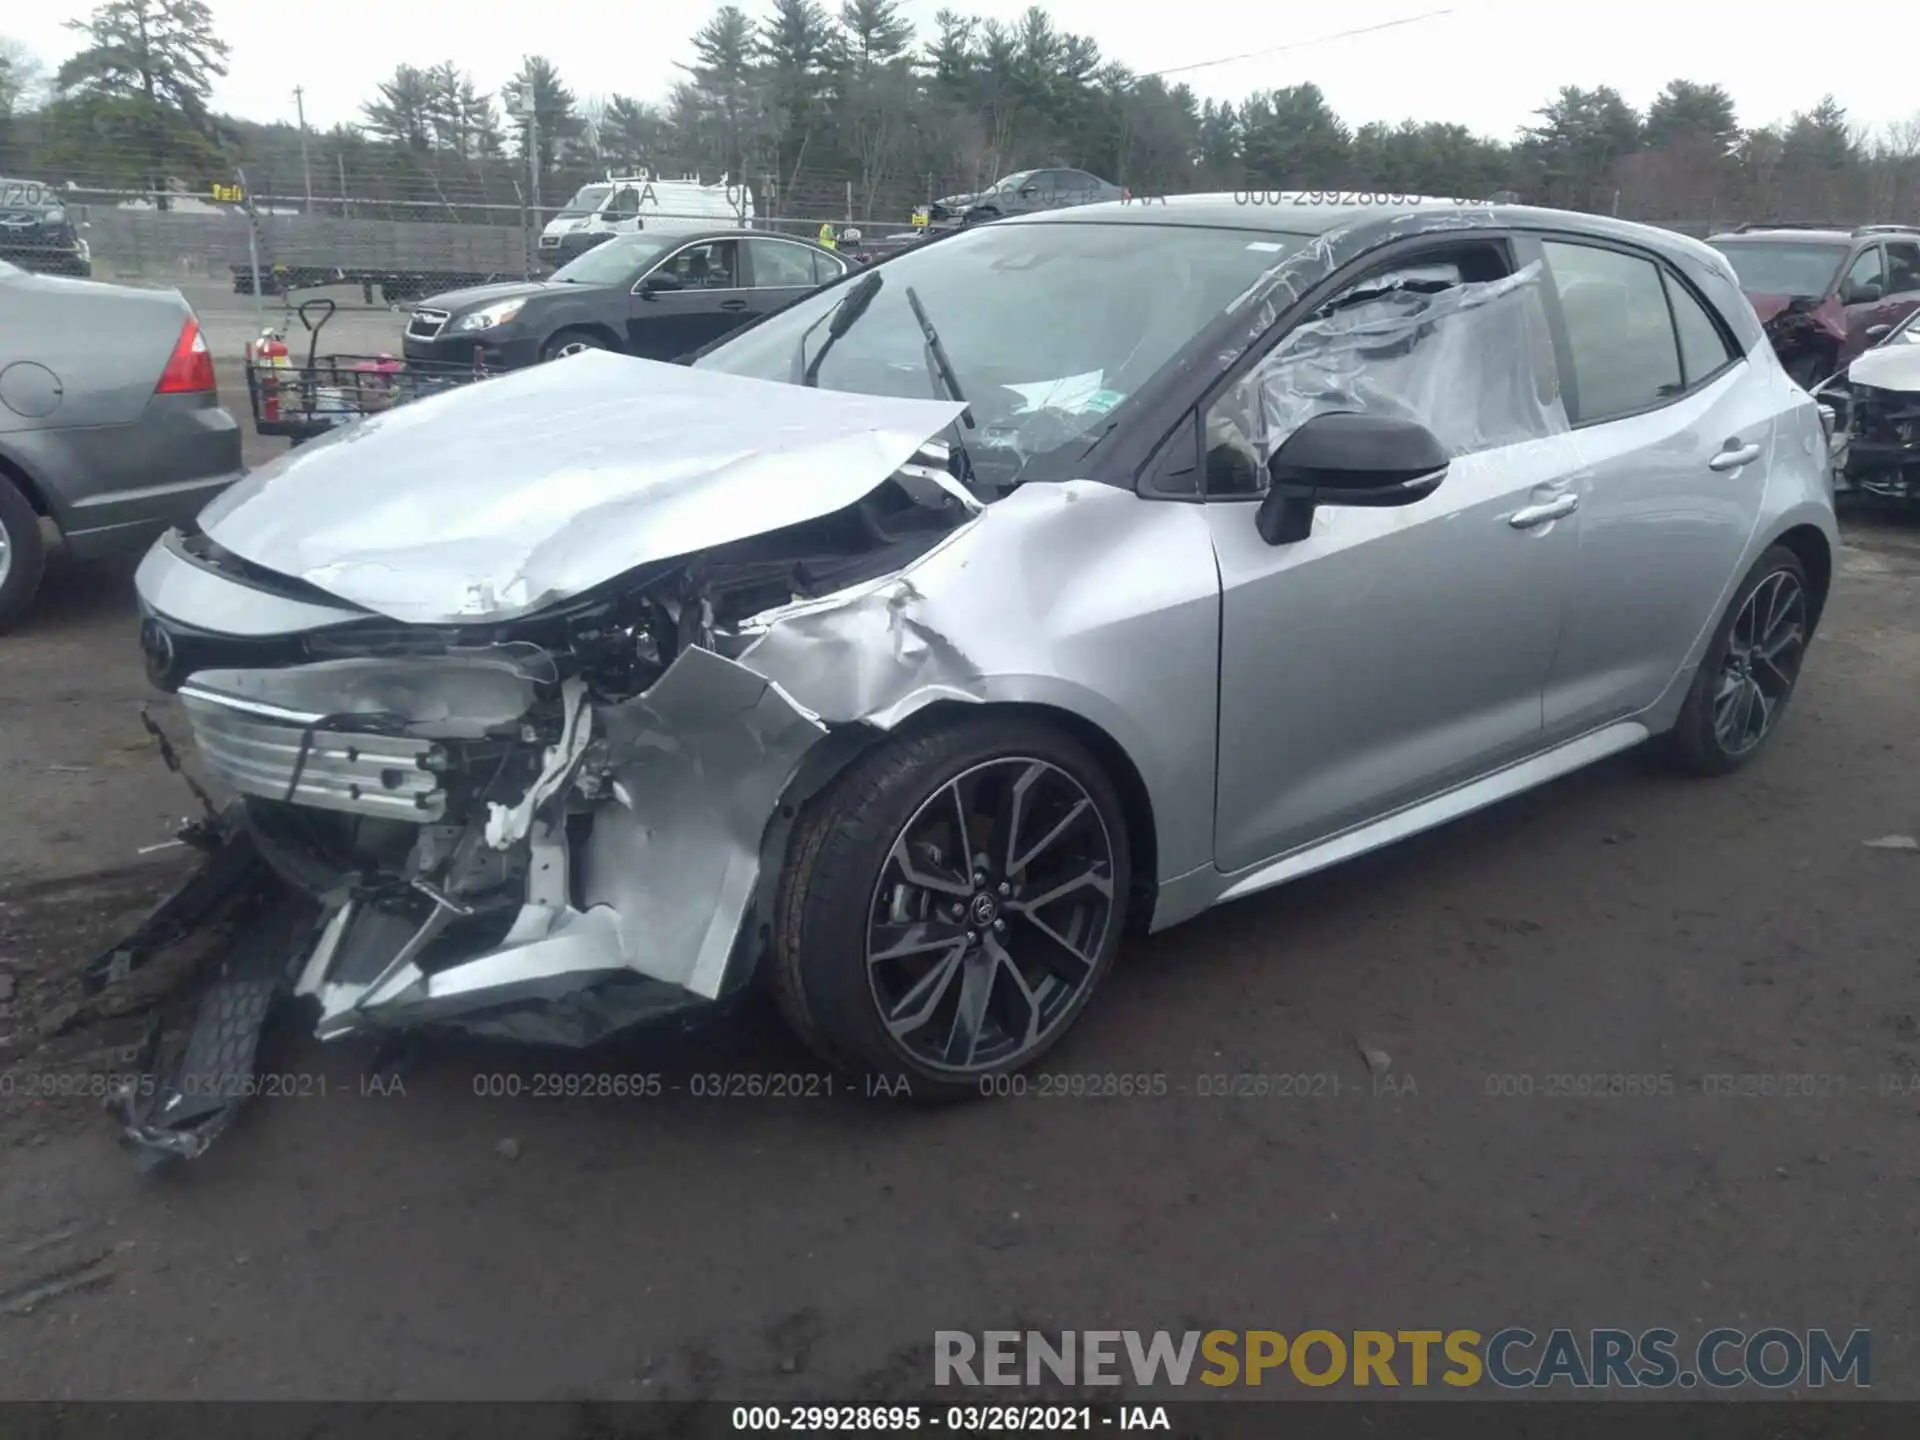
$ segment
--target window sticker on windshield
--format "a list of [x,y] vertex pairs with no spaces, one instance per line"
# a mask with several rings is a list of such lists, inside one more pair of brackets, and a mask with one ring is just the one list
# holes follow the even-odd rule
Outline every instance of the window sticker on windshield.
[[1256,241],[1248,243],[1246,247],[1247,251],[1266,252],[1280,252],[1284,247],[1281,243]]

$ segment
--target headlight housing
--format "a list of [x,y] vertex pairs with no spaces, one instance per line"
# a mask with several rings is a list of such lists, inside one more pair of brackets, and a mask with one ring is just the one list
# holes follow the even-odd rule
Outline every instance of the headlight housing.
[[525,304],[525,299],[513,299],[495,303],[462,316],[453,324],[454,331],[465,332],[481,331],[497,328],[506,324],[516,317]]

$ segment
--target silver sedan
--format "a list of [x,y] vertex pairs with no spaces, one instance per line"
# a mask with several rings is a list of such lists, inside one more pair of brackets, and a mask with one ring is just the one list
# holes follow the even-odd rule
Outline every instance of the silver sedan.
[[72,558],[87,560],[143,551],[166,527],[186,521],[242,473],[240,427],[219,402],[213,360],[195,314],[179,293],[33,274],[0,261],[0,631],[26,613],[39,585],[44,560],[41,520],[49,520]]
[[[794,1028],[833,1063],[921,1094],[970,1095],[1048,1052],[1090,1001],[1129,929],[1159,929],[1438,824],[1649,740],[1683,767],[1718,775],[1753,762],[1780,727],[1825,600],[1838,546],[1819,409],[1782,371],[1723,258],[1690,238],[1595,217],[1488,204],[1279,195],[1084,207],[959,232],[858,273],[723,341],[685,367],[589,353],[360,422],[257,473],[151,552],[139,576],[153,679],[182,696],[205,764],[240,800],[220,823],[304,917],[272,953],[269,981],[313,1001],[323,1037],[447,1023],[483,1033],[576,1044],[768,985]],[[147,1144],[190,1146],[158,1119],[131,1117]]]

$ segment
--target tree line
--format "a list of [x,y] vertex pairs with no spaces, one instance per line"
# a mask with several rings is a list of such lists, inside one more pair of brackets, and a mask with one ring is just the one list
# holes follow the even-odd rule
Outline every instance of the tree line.
[[1561,87],[1512,138],[1485,137],[1443,120],[1346,125],[1313,83],[1266,89],[1229,103],[1104,59],[1094,38],[1062,31],[1038,5],[1011,24],[942,9],[930,34],[917,33],[895,0],[776,0],[760,19],[727,4],[695,32],[681,77],[664,97],[578,96],[548,58],[532,54],[494,91],[453,61],[397,65],[354,121],[318,133],[213,112],[209,97],[231,58],[204,0],[107,0],[75,29],[79,48],[49,74],[18,46],[0,40],[0,172],[96,186],[204,193],[245,169],[252,189],[347,213],[501,220],[500,209],[552,208],[578,185],[614,170],[751,183],[762,213],[901,222],[913,206],[1019,169],[1057,165],[1089,170],[1142,194],[1248,189],[1349,189],[1471,197],[1512,190],[1527,202],[1694,225],[1759,218],[1920,221],[1920,116],[1870,135],[1830,96],[1783,122],[1746,126],[1723,87],[1675,79],[1641,112],[1610,87]]

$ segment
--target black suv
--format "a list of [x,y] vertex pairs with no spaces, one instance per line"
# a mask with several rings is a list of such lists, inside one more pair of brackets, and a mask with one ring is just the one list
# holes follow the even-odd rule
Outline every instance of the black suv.
[[1727,257],[1788,373],[1808,389],[1837,372],[1886,335],[1920,305],[1920,229],[1894,225],[1844,226],[1774,222],[1744,225],[1707,241]]

